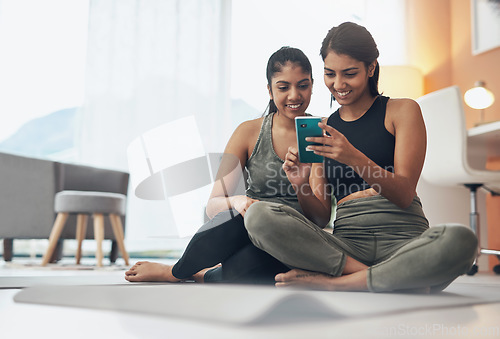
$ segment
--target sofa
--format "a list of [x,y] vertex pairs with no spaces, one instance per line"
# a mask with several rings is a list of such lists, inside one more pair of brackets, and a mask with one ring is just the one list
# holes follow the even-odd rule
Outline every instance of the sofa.
[[[54,204],[54,197],[57,192],[64,190],[96,191],[118,193],[127,195],[129,180],[129,173],[113,170],[27,157],[0,152],[0,239],[3,239],[5,261],[11,261],[13,256],[13,244],[15,239],[48,239],[55,219]],[[116,260],[118,252],[116,243],[109,220],[105,217],[105,239],[110,239],[112,243],[110,257],[111,263]],[[72,215],[68,219],[60,239],[75,239],[76,233],[76,216]],[[63,240],[60,240],[53,262],[61,257]],[[93,227],[87,227],[86,239],[94,239]],[[125,216],[121,221],[125,226]]]

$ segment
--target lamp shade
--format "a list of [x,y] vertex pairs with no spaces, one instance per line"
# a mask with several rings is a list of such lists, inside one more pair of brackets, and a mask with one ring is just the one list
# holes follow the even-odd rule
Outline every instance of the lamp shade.
[[380,66],[379,87],[379,91],[385,95],[394,98],[407,98],[416,99],[423,95],[423,73],[417,68],[412,66],[402,65],[392,65],[388,66]]
[[485,109],[491,106],[494,102],[494,96],[492,92],[485,88],[485,83],[481,81],[477,81],[474,88],[469,89],[464,95],[464,99],[467,105],[475,109]]

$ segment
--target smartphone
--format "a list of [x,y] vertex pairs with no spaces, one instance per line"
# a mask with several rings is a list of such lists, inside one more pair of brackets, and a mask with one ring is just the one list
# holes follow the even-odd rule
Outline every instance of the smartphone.
[[311,150],[306,150],[306,147],[310,145],[320,145],[316,143],[305,141],[306,137],[323,137],[323,130],[317,124],[322,121],[322,117],[303,116],[295,118],[295,123],[299,156],[299,161],[302,163],[319,163],[323,162],[323,156],[317,155]]

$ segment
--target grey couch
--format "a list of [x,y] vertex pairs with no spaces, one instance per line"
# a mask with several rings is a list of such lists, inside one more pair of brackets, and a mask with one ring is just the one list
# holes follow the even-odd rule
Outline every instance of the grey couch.
[[[14,239],[48,239],[55,219],[54,206],[54,197],[57,192],[65,190],[100,191],[127,194],[129,179],[129,174],[125,172],[31,158],[5,153],[0,153],[0,237],[4,243],[4,259],[8,261],[12,260],[13,243]],[[76,216],[70,216],[62,233],[61,239],[74,239],[76,234]],[[108,218],[106,218],[105,239],[112,239],[112,248],[110,256],[111,262],[115,262],[117,255],[117,245]],[[93,227],[88,227],[86,237],[93,240]],[[62,240],[56,253],[57,257],[53,261],[61,257],[62,249]],[[123,226],[125,221],[123,216]]]

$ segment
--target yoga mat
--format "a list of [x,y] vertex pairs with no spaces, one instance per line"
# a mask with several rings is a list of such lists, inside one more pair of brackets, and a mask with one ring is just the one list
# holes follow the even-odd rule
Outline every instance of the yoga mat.
[[124,278],[124,273],[120,271],[120,274],[114,275],[87,275],[57,276],[12,276],[0,277],[0,289],[24,288],[28,287],[37,286],[72,285],[98,285],[121,284],[129,284]]
[[127,285],[101,286],[40,286],[28,288],[21,291],[13,298],[17,302],[130,312],[213,322],[236,324],[272,323],[368,317],[430,309],[455,307],[500,302],[500,290],[497,285],[455,284],[451,286],[444,292],[433,295],[401,294],[393,293],[341,292],[311,291],[294,289],[280,289],[265,286],[176,284],[138,285],[131,283]]

